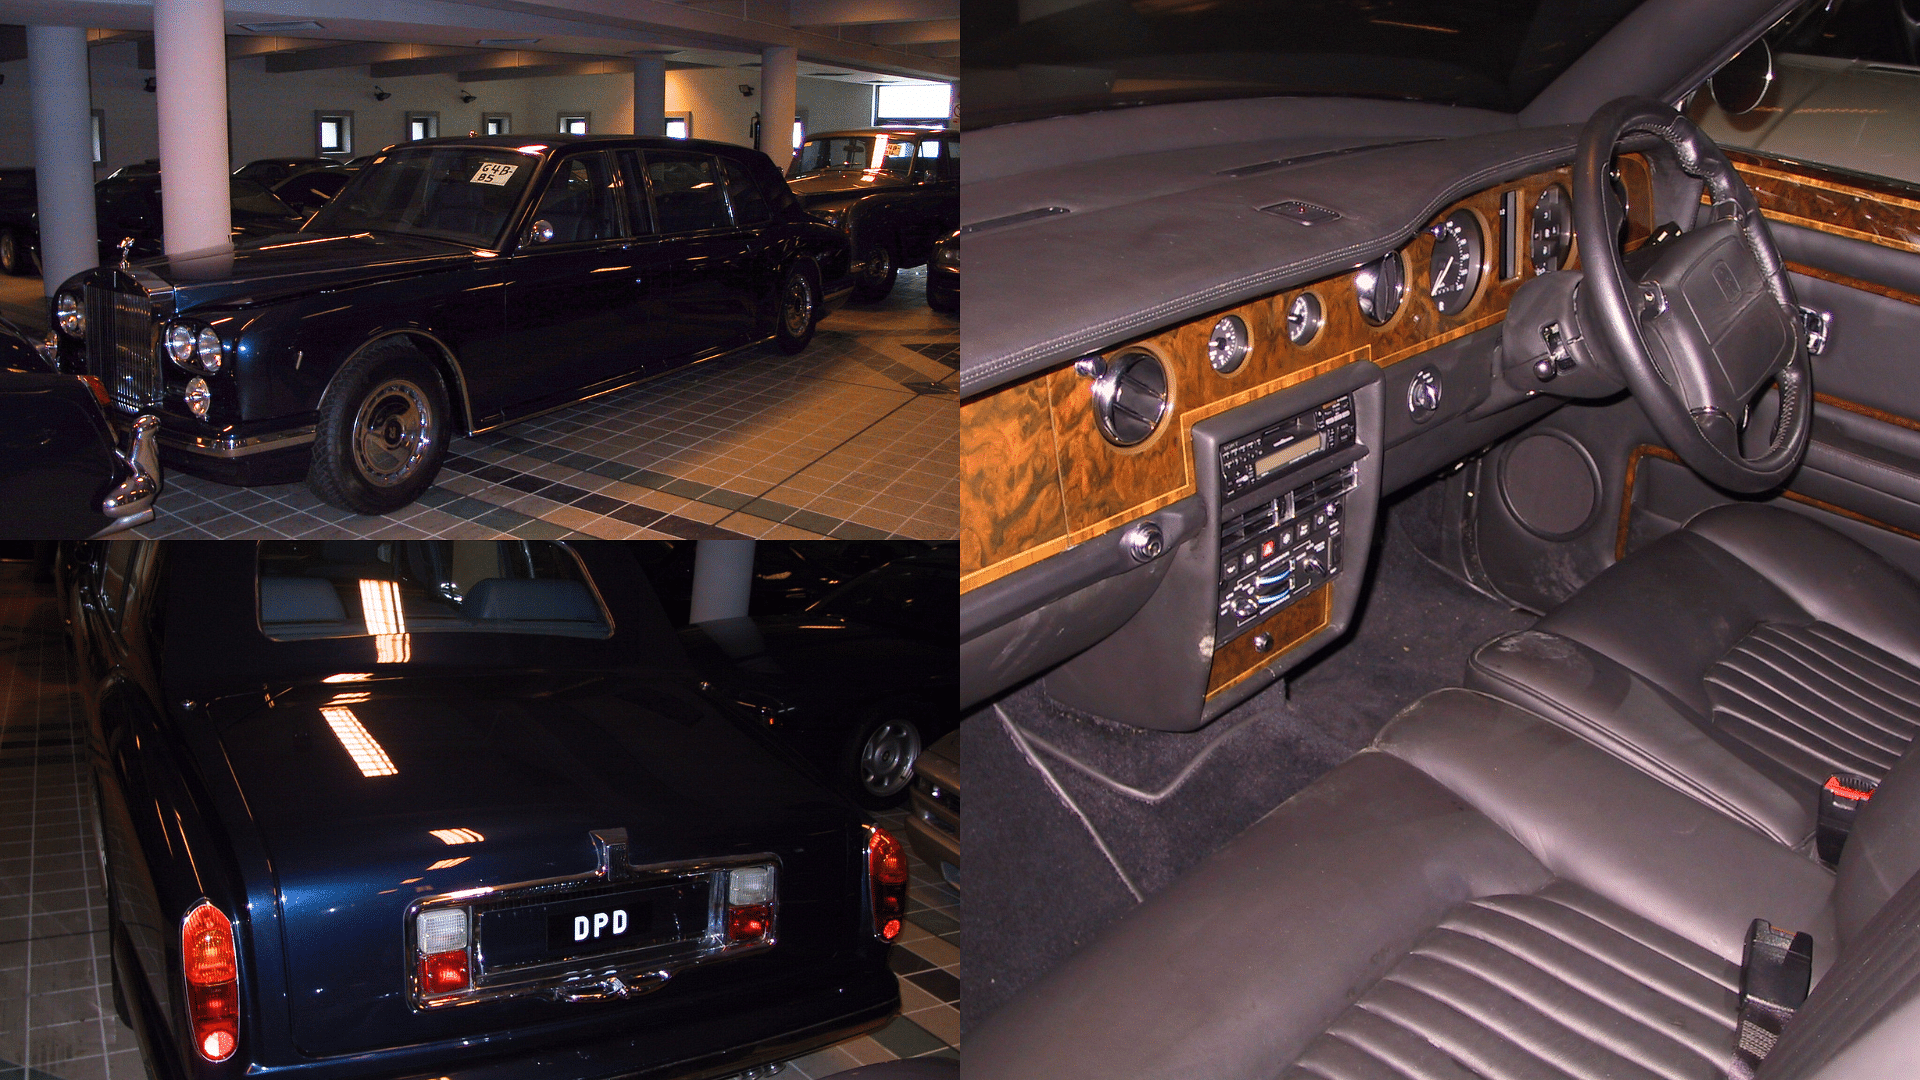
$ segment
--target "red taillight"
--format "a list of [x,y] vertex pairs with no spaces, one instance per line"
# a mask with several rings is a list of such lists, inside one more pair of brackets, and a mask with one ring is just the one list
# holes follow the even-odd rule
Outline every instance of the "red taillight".
[[899,841],[880,826],[872,826],[867,848],[869,890],[871,895],[874,932],[881,940],[891,942],[902,932],[909,874],[906,851]]
[[728,939],[730,943],[743,943],[756,941],[764,938],[770,933],[772,925],[772,910],[770,905],[757,904],[743,907],[729,907],[727,912],[728,926]]
[[231,922],[220,910],[204,900],[187,915],[182,932],[183,967],[187,984],[189,1011],[196,1051],[210,1061],[225,1061],[237,1048],[238,1013],[237,966]]
[[94,376],[88,375],[77,376],[81,381],[87,385],[99,403],[104,408],[110,408],[112,403],[109,395],[101,380]]
[[465,989],[468,984],[468,956],[466,950],[462,949],[422,956],[419,963],[421,992],[428,994],[436,994]]

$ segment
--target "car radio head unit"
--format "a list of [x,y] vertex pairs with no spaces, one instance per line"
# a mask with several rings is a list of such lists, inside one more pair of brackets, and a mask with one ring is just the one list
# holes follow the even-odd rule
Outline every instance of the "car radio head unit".
[[1228,502],[1284,470],[1321,458],[1353,445],[1357,434],[1351,395],[1345,395],[1315,409],[1220,445],[1221,499]]

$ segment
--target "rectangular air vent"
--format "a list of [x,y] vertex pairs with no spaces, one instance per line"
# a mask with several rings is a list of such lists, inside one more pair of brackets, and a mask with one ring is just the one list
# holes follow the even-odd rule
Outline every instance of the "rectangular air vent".
[[980,222],[964,225],[959,229],[960,235],[968,235],[992,229],[1047,217],[1068,214],[1070,209],[1062,207],[1043,207],[1009,215],[988,219]]

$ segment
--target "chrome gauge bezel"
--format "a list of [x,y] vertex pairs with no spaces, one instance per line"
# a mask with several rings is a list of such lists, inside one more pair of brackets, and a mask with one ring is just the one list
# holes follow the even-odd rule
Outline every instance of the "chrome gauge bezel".
[[1303,292],[1295,297],[1288,305],[1285,318],[1286,331],[1289,341],[1298,348],[1309,345],[1317,336],[1324,322],[1324,310],[1319,297],[1314,292]]
[[1251,338],[1249,329],[1245,321],[1237,315],[1227,314],[1216,320],[1210,332],[1207,344],[1208,359],[1213,369],[1221,375],[1230,375],[1241,367],[1251,352]]
[[1407,277],[1405,262],[1401,252],[1394,251],[1360,268],[1353,278],[1358,305],[1364,319],[1372,326],[1382,326],[1392,321],[1401,309],[1405,298]]
[[[1428,230],[1434,241],[1429,267],[1429,297],[1441,315],[1456,316],[1464,312],[1477,294],[1485,266],[1485,232],[1473,211],[1462,207]],[[1444,292],[1439,291],[1443,274],[1458,284]]]
[[[1557,183],[1547,186],[1536,199],[1529,215],[1528,230],[1528,262],[1536,276],[1558,271],[1565,266],[1574,241],[1571,197],[1563,185]],[[1551,238],[1543,238],[1543,217],[1553,215],[1558,234]]]

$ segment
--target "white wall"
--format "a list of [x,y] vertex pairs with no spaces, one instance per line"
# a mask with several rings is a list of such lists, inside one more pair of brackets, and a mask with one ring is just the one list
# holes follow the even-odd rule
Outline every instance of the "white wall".
[[[552,132],[559,112],[589,111],[595,133],[629,133],[632,129],[632,76],[625,74],[489,81],[465,87],[477,98],[470,105],[459,102],[460,84],[449,74],[379,80],[389,99],[376,103],[364,67],[277,74],[266,74],[262,57],[252,57],[228,62],[232,167],[263,157],[314,155],[313,113],[317,110],[351,110],[354,115],[354,153],[368,153],[405,139],[404,118],[408,111],[438,111],[441,135],[461,135],[480,128],[482,113],[510,112],[515,133]],[[95,174],[99,178],[124,165],[157,156],[156,97],[142,89],[151,72],[138,68],[138,46],[128,41],[89,50],[94,107],[105,111],[105,161]],[[751,146],[750,124],[762,101],[758,68],[699,68],[666,73],[667,111],[693,113],[693,136]],[[804,77],[798,80],[798,106],[813,131],[866,127],[871,123],[872,86]],[[31,166],[32,152],[26,60],[0,64],[0,167]],[[743,97],[737,89],[742,83],[755,87],[754,97]]]

